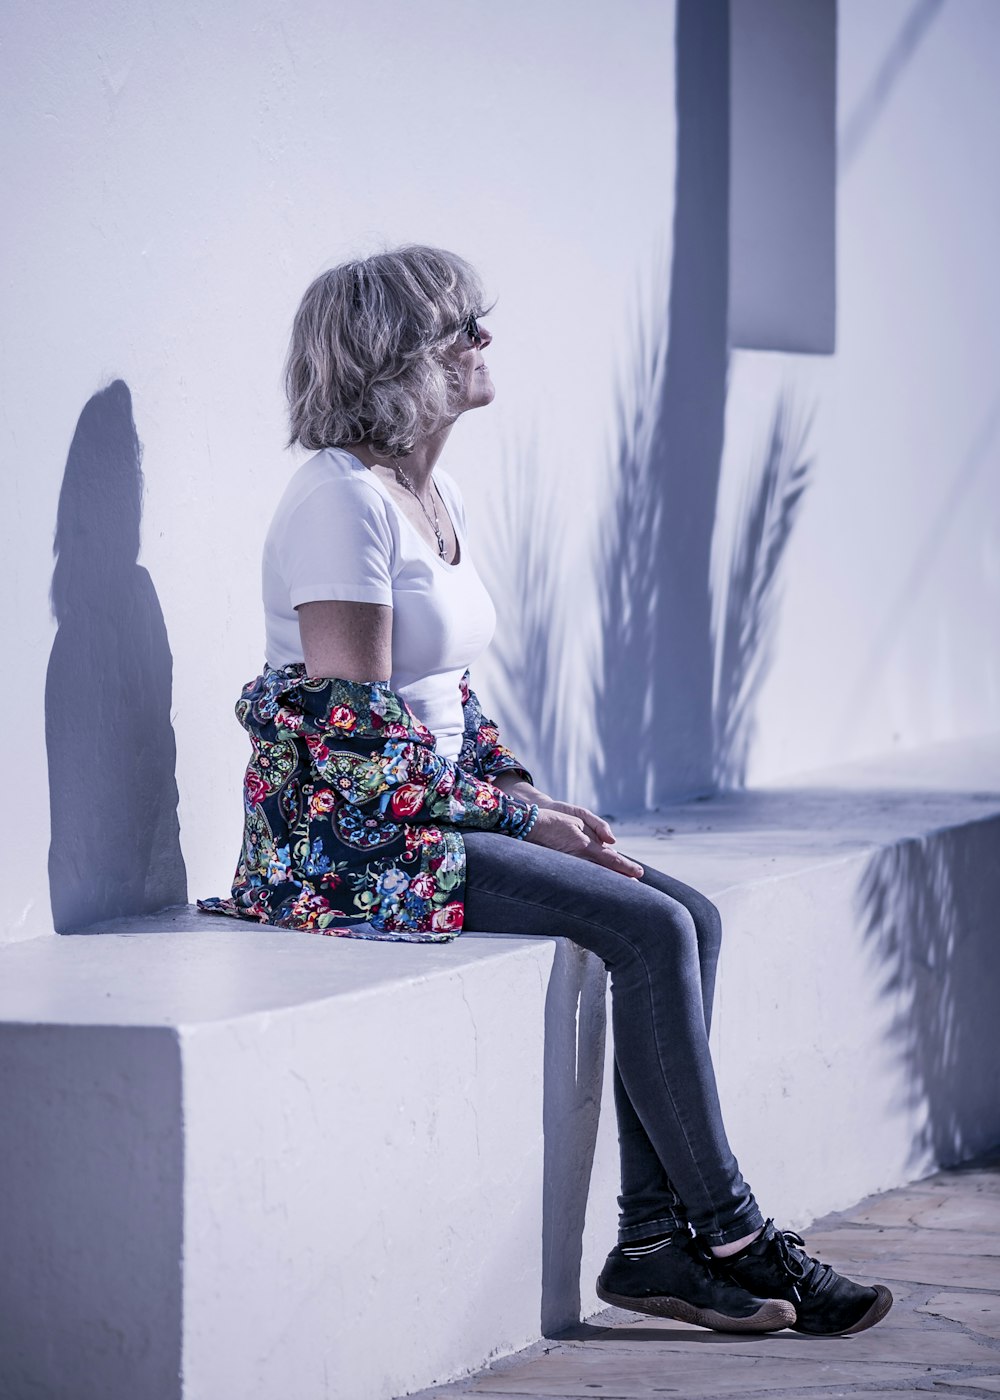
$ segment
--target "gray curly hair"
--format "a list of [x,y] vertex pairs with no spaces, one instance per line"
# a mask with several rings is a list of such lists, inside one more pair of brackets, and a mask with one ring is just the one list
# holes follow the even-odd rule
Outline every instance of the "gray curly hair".
[[311,450],[365,443],[393,458],[410,453],[420,435],[439,428],[454,417],[455,394],[460,382],[445,353],[470,315],[484,316],[483,289],[477,272],[463,259],[450,251],[421,245],[408,245],[334,267],[318,276],[306,290],[295,317],[285,369],[290,425],[289,447],[296,443]]

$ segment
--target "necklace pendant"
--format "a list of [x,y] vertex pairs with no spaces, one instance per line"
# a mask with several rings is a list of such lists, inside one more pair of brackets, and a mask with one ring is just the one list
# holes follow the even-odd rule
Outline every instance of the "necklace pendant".
[[446,544],[440,529],[438,513],[432,497],[433,516],[427,509],[413,485],[396,463],[393,468],[400,484],[414,496],[428,521],[434,530],[437,540],[439,556],[442,560],[446,560]]

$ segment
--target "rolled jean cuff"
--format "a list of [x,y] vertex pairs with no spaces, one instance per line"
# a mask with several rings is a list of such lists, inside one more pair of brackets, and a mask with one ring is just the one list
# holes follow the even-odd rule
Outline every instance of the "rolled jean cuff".
[[672,1217],[663,1217],[647,1222],[626,1227],[620,1227],[618,1231],[618,1243],[622,1244],[656,1235],[679,1232],[677,1231],[689,1232],[688,1223]]
[[736,1220],[723,1228],[706,1232],[699,1232],[697,1237],[704,1244],[709,1247],[727,1244],[746,1236],[763,1227],[765,1221],[755,1201],[751,1200]]

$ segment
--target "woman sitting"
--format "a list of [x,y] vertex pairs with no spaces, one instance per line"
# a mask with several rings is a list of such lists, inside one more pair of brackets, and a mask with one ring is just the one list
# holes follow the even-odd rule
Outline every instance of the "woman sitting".
[[708,1039],[721,928],[717,908],[699,892],[620,853],[608,823],[585,807],[553,798],[535,787],[529,769],[504,746],[469,684],[470,667],[494,635],[496,611],[471,557],[461,492],[438,461],[457,417],[495,397],[484,354],[490,345],[479,278],[464,260],[443,250],[412,246],[336,267],[312,282],[296,314],[287,367],[292,442],[314,452],[290,477],[263,546],[265,667],[244,689],[235,709],[253,745],[244,785],[244,839],[230,898],[198,901],[204,911],[337,936],[428,942],[449,940],[464,930],[567,937],[600,957],[611,974],[615,1098],[621,1154],[619,1235],[598,1280],[597,1293],[607,1303],[724,1330],[765,1331],[788,1326],[815,1335],[861,1331],[879,1322],[893,1302],[886,1287],[858,1285],[806,1254],[801,1237],[765,1221],[725,1138]]

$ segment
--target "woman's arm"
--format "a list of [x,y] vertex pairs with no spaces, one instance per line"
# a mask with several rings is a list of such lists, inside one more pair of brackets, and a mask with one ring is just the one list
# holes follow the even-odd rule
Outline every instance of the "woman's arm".
[[642,865],[614,849],[616,839],[610,825],[602,818],[583,806],[559,801],[521,778],[518,772],[511,772],[498,774],[492,781],[508,795],[536,805],[540,812],[528,840],[592,860],[632,878],[641,878],[644,872]]
[[[522,839],[529,832],[538,812],[534,805],[503,793],[434,752],[420,737],[429,735],[390,687],[392,607],[381,604],[323,600],[300,604],[297,609],[307,679],[331,681],[329,696],[314,692],[310,695],[313,761],[349,801],[358,805],[377,804],[378,810],[395,819],[430,822],[436,820],[483,829],[494,829]],[[339,713],[346,703],[349,716]]]
[[389,681],[392,669],[391,656],[392,606],[377,603],[325,600],[302,603],[296,608],[307,676],[326,677],[358,681]]

